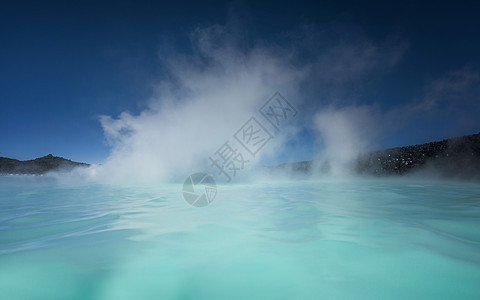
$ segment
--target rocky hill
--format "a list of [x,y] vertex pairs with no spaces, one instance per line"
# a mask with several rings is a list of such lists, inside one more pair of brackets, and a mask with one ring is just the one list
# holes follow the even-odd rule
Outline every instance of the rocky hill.
[[[411,173],[427,171],[429,175],[437,175],[442,177],[476,179],[480,179],[480,133],[476,134],[470,135],[417,145],[400,147],[367,153],[362,155],[352,162],[351,168],[354,173],[360,174],[381,176],[411,174]],[[329,162],[309,161],[299,162],[281,165],[270,169],[271,171],[278,170],[285,170],[292,171],[293,174],[301,175],[317,173],[328,173],[329,167]]]
[[479,134],[471,135],[418,145],[395,148],[369,153],[360,157],[356,163],[355,170],[360,173],[379,175],[405,174],[423,170],[427,170],[442,176],[463,178],[480,177],[480,132]]
[[32,160],[21,161],[19,160],[1,157],[0,158],[0,174],[43,174],[52,171],[68,172],[69,171],[76,167],[83,166],[85,167],[89,166],[88,164],[76,162],[49,154],[49,155]]

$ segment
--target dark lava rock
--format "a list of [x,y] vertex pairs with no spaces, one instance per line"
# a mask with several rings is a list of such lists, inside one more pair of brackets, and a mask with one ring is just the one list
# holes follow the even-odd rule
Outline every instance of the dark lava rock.
[[50,154],[49,155],[39,158],[33,160],[21,161],[14,159],[0,157],[0,174],[43,174],[48,172],[53,171],[67,172],[72,170],[73,168],[81,166],[85,167],[89,166],[88,164],[75,162],[61,157],[57,157]]
[[480,176],[480,132],[479,134],[471,135],[418,145],[394,148],[381,151],[371,152],[360,157],[356,162],[355,169],[359,174],[387,175],[405,174],[423,170],[431,171],[435,174],[442,176],[451,177],[468,178]]
[[[459,137],[419,145],[400,147],[367,153],[362,155],[352,163],[353,172],[360,174],[383,176],[408,174],[425,171],[430,175],[437,175],[441,177],[472,179],[480,179],[480,133],[477,134]],[[301,162],[285,164],[268,169],[271,171],[291,171],[292,175],[309,175],[317,172],[321,174],[329,172],[329,163],[316,161],[305,161]]]

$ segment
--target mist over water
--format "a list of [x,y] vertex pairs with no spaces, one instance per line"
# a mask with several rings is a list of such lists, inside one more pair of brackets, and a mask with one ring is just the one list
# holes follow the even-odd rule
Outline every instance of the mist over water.
[[319,164],[325,162],[329,163],[328,171],[332,176],[354,175],[352,168],[352,162],[360,155],[372,149],[372,143],[374,139],[379,133],[375,122],[373,108],[366,106],[357,107],[349,106],[338,109],[326,108],[315,114],[314,121],[315,127],[319,136],[323,141],[325,146],[323,150],[316,158]]
[[[167,74],[158,83],[144,110],[138,113],[123,112],[117,116],[101,115],[99,120],[112,152],[103,164],[74,170],[71,174],[56,173],[39,176],[0,176],[0,290],[7,299],[343,299],[401,298],[424,299],[455,298],[472,299],[480,296],[480,222],[480,189],[478,184],[456,181],[446,181],[414,177],[376,178],[359,177],[352,172],[352,162],[361,154],[381,147],[383,138],[410,121],[405,116],[427,115],[445,95],[445,90],[457,88],[451,81],[473,83],[477,77],[460,72],[443,84],[435,82],[423,100],[388,110],[357,100],[354,87],[375,73],[384,74],[400,62],[409,44],[398,37],[374,42],[360,32],[328,27],[317,30],[310,28],[292,30],[287,36],[289,47],[260,40],[246,47],[235,24],[197,28],[191,34],[191,51],[181,52],[169,47],[160,49],[160,59]],[[232,136],[253,116],[275,135],[229,183],[216,173],[208,159],[227,141],[235,142]],[[289,142],[295,139],[302,148],[301,133],[307,127],[318,144],[310,158],[319,162],[312,177],[291,179],[292,169],[270,174],[262,166],[295,161],[295,149]],[[182,198],[182,185],[186,177],[197,172],[213,173],[217,181],[216,200],[206,207],[193,207]],[[277,129],[262,118],[259,110],[278,90],[299,113]]]
[[[95,178],[103,180],[138,182],[158,180],[162,181],[188,175],[197,170],[207,167],[208,158],[250,118],[276,91],[280,91],[291,99],[292,103],[300,103],[298,88],[306,73],[305,66],[292,66],[288,52],[275,53],[267,47],[255,46],[246,50],[236,49],[228,28],[220,26],[214,26],[203,29],[196,29],[191,38],[193,53],[188,56],[173,52],[163,54],[162,59],[168,72],[168,79],[159,83],[154,96],[148,102],[148,107],[138,115],[133,115],[125,111],[117,117],[101,116],[100,120],[106,137],[112,148],[112,152],[105,163],[92,169]],[[270,155],[280,146],[289,128],[284,129],[261,155]],[[251,160],[250,166],[254,166],[260,159]]]
[[[435,124],[450,124],[442,139],[459,130],[455,124],[464,124],[480,108],[470,103],[462,103],[460,88],[474,86],[478,77],[475,69],[466,67],[426,85],[424,94],[411,101],[386,109],[375,102],[362,100],[359,86],[393,70],[408,50],[408,42],[399,37],[389,37],[384,40],[372,40],[356,27],[328,25],[319,28],[306,26],[294,29],[277,43],[268,43],[260,39],[248,44],[242,39],[242,23],[229,22],[225,25],[215,25],[196,29],[191,32],[189,51],[177,51],[173,45],[167,45],[160,49],[159,56],[165,76],[155,85],[150,99],[138,99],[146,106],[138,115],[126,111],[117,116],[101,115],[99,119],[107,141],[111,148],[111,153],[104,163],[92,167],[81,176],[96,182],[121,182],[128,183],[180,181],[193,172],[215,172],[208,159],[252,117],[258,118],[275,137],[254,157],[250,157],[246,169],[240,176],[258,176],[257,167],[313,159],[320,163],[314,169],[318,172],[337,177],[352,176],[352,163],[361,153],[382,149],[385,141],[391,139],[398,131],[415,125],[419,119]],[[289,119],[278,131],[259,115],[259,109],[275,92],[280,92],[298,111],[298,117]],[[456,96],[457,109],[468,106],[472,115],[456,113],[449,116],[447,122],[445,115],[451,106],[439,107],[452,95]],[[315,140],[311,154],[299,158],[296,154],[304,151],[305,140]],[[329,163],[328,170],[321,167],[324,161]],[[417,127],[412,133],[418,134],[423,128]],[[311,136],[300,136],[306,129]],[[472,122],[470,132],[477,132]],[[297,143],[295,148],[288,144]]]
[[332,175],[339,176],[348,173],[346,165],[361,152],[370,150],[377,137],[373,106],[355,104],[355,95],[346,92],[353,81],[361,81],[371,73],[392,67],[400,60],[407,47],[405,42],[395,39],[374,43],[360,33],[353,40],[348,29],[342,30],[327,27],[320,30],[308,27],[292,30],[285,40],[288,45],[267,43],[261,40],[247,46],[242,39],[242,25],[234,22],[195,29],[190,36],[191,52],[178,52],[172,46],[164,46],[159,53],[159,58],[167,75],[155,86],[153,95],[146,103],[146,108],[138,114],[124,112],[117,116],[101,115],[99,119],[107,141],[111,147],[111,154],[103,164],[91,167],[84,175],[90,180],[102,182],[163,182],[171,180],[181,180],[193,172],[203,170],[211,173],[208,158],[251,117],[259,117],[258,110],[278,90],[299,112],[297,119],[291,120],[278,131],[264,120],[266,128],[276,136],[261,152],[249,161],[248,168],[251,172],[255,167],[283,163],[286,157],[289,161],[296,161],[295,152],[302,149],[288,149],[285,143],[298,138],[297,134],[304,128],[312,129],[321,145],[308,159],[317,158],[330,161]]

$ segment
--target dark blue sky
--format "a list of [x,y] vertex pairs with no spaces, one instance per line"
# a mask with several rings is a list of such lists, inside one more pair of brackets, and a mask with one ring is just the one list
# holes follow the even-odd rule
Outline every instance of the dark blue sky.
[[[337,88],[346,99],[355,93],[356,103],[374,105],[387,116],[397,109],[409,112],[404,108],[436,96],[437,111],[421,119],[416,116],[395,128],[379,142],[382,147],[420,143],[451,136],[480,132],[480,122],[474,113],[480,112],[476,81],[480,63],[479,4],[456,1],[447,2],[387,1],[335,1],[310,3],[301,1],[269,2],[245,1],[241,2],[191,1],[160,2],[150,1],[31,1],[2,1],[0,8],[0,156],[29,159],[50,153],[85,162],[102,162],[110,153],[96,116],[105,114],[115,116],[126,110],[136,114],[145,107],[145,102],[152,94],[152,86],[165,75],[157,52],[167,43],[181,52],[190,52],[189,34],[197,27],[228,23],[233,16],[243,24],[245,46],[260,40],[283,48],[293,41],[284,37],[306,26],[314,32],[323,32],[325,28],[336,28],[328,34],[338,31],[347,32],[355,41],[357,34],[374,43],[404,45],[401,59],[387,70],[380,69],[357,80],[353,79]],[[291,145],[292,149],[299,149],[298,144],[304,145],[297,159],[308,159],[315,144],[311,139],[310,129],[306,128]],[[303,111],[320,106],[312,78],[305,93]],[[330,89],[327,83],[318,83],[318,89]],[[302,57],[307,60],[314,49],[308,49]]]

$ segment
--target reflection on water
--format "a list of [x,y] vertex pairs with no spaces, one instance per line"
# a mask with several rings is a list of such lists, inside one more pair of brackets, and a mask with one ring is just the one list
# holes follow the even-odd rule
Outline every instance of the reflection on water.
[[0,179],[0,290],[6,293],[6,299],[133,299],[211,299],[215,298],[262,299],[294,298],[298,299],[339,298],[403,297],[426,298],[479,298],[480,292],[480,186],[466,183],[368,180],[274,182],[220,186],[215,202],[204,208],[192,208],[181,198],[181,184],[125,187],[98,185],[68,186],[33,180],[26,185],[5,177]]

